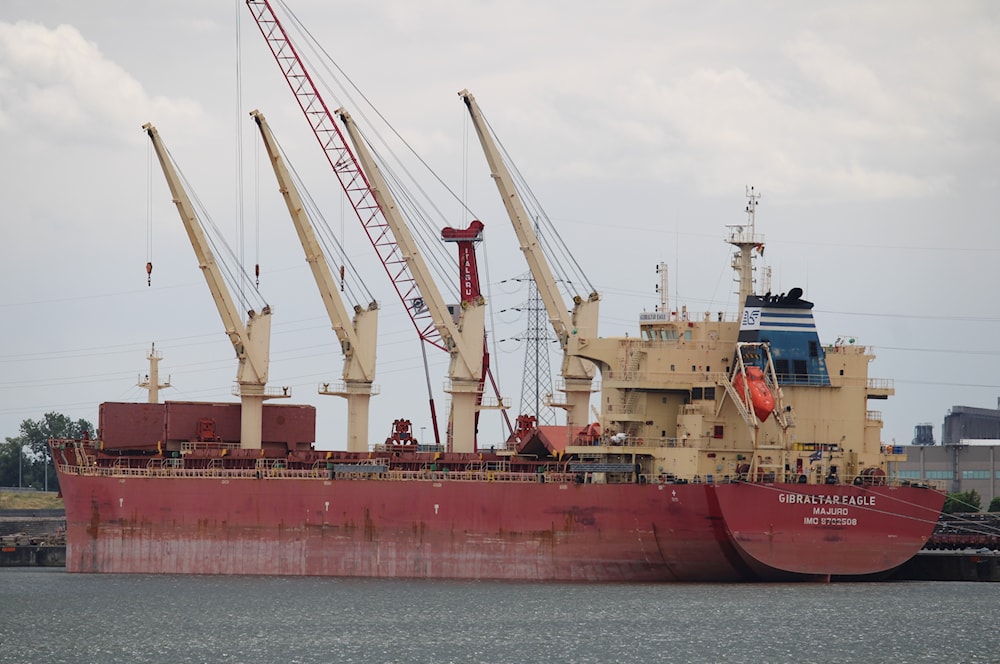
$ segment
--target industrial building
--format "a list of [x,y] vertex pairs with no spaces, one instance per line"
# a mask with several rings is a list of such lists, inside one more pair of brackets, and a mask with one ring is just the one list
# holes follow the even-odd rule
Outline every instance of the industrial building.
[[1000,493],[1000,409],[953,406],[944,419],[940,445],[935,445],[931,424],[916,425],[913,445],[904,447],[908,460],[895,463],[895,475],[901,479],[946,481],[945,487],[948,492],[977,491],[981,497],[983,509],[987,508],[991,500]]

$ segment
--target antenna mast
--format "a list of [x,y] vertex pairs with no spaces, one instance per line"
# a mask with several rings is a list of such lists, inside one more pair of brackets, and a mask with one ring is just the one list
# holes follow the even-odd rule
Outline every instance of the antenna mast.
[[159,379],[158,366],[163,354],[155,350],[155,342],[151,347],[151,351],[146,355],[149,362],[149,371],[144,378],[141,375],[136,386],[148,390],[148,403],[159,403],[158,390],[171,387],[170,379],[169,375],[166,382],[160,383]]
[[736,272],[739,285],[739,307],[741,312],[749,295],[754,294],[753,263],[753,250],[762,256],[764,249],[764,236],[756,233],[755,228],[755,212],[761,195],[756,192],[753,186],[747,186],[746,191],[746,196],[748,200],[746,207],[747,223],[742,225],[727,225],[728,233],[727,242],[738,248],[733,257],[731,265]]

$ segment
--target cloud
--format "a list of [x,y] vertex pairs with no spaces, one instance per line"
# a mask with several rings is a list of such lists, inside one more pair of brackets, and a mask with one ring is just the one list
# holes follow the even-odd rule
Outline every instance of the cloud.
[[835,100],[839,106],[849,105],[883,117],[893,112],[894,105],[887,96],[884,86],[875,73],[866,65],[851,58],[844,48],[839,48],[827,42],[810,32],[804,32],[793,39],[782,50],[796,65],[806,80],[813,82],[815,89],[824,93],[824,100]]
[[30,136],[34,132],[44,132],[47,141],[55,138],[96,142],[120,140],[129,134],[121,131],[123,125],[132,127],[137,110],[149,115],[195,118],[201,114],[200,106],[192,100],[150,96],[136,80],[119,65],[105,58],[96,44],[86,40],[73,26],[61,25],[53,29],[32,22],[0,23],[0,95],[0,131]]
[[[731,192],[734,183],[767,182],[769,191],[803,203],[837,200],[922,200],[953,193],[958,183],[953,172],[970,166],[982,181],[993,171],[980,166],[996,148],[998,44],[989,21],[975,27],[979,11],[973,5],[941,17],[938,10],[907,5],[893,7],[802,7],[768,17],[752,16],[743,30],[721,28],[710,10],[692,6],[670,13],[670,20],[654,21],[647,6],[633,33],[618,35],[618,13],[590,13],[586,26],[602,25],[592,36],[572,18],[566,20],[567,37],[552,51],[529,39],[503,59],[504,72],[477,61],[492,75],[472,85],[498,129],[513,137],[517,128],[545,137],[515,153],[524,164],[542,164],[548,155],[560,155],[559,169],[545,171],[565,180],[616,181],[641,179],[715,196]],[[645,34],[653,22],[662,29],[657,39]],[[487,28],[483,41],[499,38]],[[615,48],[600,48],[613,35]]]
[[[748,60],[745,66],[704,66],[666,78],[642,71],[618,86],[617,110],[594,113],[595,124],[610,134],[599,142],[629,145],[628,155],[602,163],[600,168],[668,182],[688,182],[701,194],[720,195],[732,190],[733,182],[767,181],[770,192],[804,200],[846,197],[865,200],[922,198],[947,192],[954,183],[942,162],[964,147],[951,143],[938,127],[952,125],[948,104],[916,104],[897,86],[886,84],[874,68],[850,55],[847,50],[806,31],[791,38],[783,47],[766,53],[766,64]],[[572,174],[580,176],[587,170],[579,167]]]

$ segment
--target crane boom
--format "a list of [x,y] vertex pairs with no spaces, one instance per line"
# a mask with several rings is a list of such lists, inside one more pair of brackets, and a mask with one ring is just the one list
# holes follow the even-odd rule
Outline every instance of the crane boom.
[[[379,170],[373,167],[363,170],[322,97],[268,0],[245,0],[266,42],[368,236],[421,339],[450,353],[449,384],[447,389],[452,395],[451,447],[456,451],[471,451],[475,449],[475,417],[482,392],[482,359],[474,356],[473,351],[482,347],[485,330],[485,313],[480,302],[475,306],[463,304],[463,314],[456,325],[432,281],[413,240],[394,204],[391,211],[382,202],[392,200],[384,180],[373,186],[368,179]],[[366,150],[362,140],[353,140],[355,151]],[[431,418],[436,422],[432,397]],[[374,166],[374,161],[368,154],[366,161]]]
[[377,302],[372,302],[365,308],[355,304],[353,322],[338,292],[337,281],[324,254],[308,215],[265,117],[257,109],[250,113],[259,129],[281,191],[335,334],[340,342],[344,358],[343,376],[344,386],[342,391],[329,391],[328,384],[321,388],[321,393],[345,397],[348,402],[348,451],[368,451],[368,418],[370,398],[373,394],[373,383],[375,372],[378,307]]
[[452,447],[454,451],[470,452],[475,450],[475,415],[481,395],[483,374],[482,351],[485,332],[485,300],[481,297],[464,302],[458,324],[453,319],[410,232],[382,174],[352,118],[343,108],[335,111],[344,124],[362,167],[368,177],[369,185],[387,223],[391,229],[401,253],[425,298],[424,302],[440,335],[451,355],[449,376],[452,399]]
[[342,187],[382,263],[421,339],[443,350],[448,350],[428,310],[418,305],[426,299],[414,278],[407,261],[401,254],[398,244],[376,201],[367,179],[330,111],[300,59],[284,28],[267,0],[245,0],[280,69],[322,148]]
[[575,296],[572,314],[568,311],[523,203],[514,185],[513,179],[490,132],[484,117],[472,94],[467,89],[458,93],[466,104],[494,179],[547,312],[549,320],[563,350],[562,375],[567,399],[565,404],[551,404],[566,408],[568,421],[571,429],[585,425],[595,367],[592,363],[569,353],[569,342],[571,334],[587,338],[596,336],[598,319],[599,295],[594,291],[585,299],[579,295]]
[[246,327],[225,284],[223,275],[208,242],[190,199],[154,126],[148,123],[142,126],[151,140],[176,206],[225,328],[239,361],[237,380],[241,402],[241,447],[255,449],[261,448],[261,428],[263,400],[273,395],[266,395],[271,319],[270,307],[265,305],[260,313],[250,310]]

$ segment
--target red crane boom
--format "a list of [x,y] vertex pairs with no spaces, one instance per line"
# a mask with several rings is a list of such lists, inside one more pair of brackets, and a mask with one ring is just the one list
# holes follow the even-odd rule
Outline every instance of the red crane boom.
[[447,349],[428,309],[423,306],[424,299],[374,196],[367,178],[328,107],[310,77],[282,25],[274,13],[268,0],[245,0],[291,90],[308,121],[340,183],[405,307],[421,339],[443,350]]

